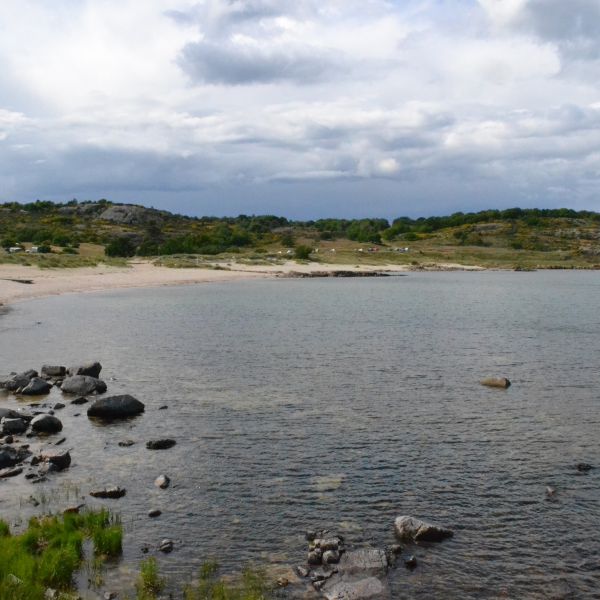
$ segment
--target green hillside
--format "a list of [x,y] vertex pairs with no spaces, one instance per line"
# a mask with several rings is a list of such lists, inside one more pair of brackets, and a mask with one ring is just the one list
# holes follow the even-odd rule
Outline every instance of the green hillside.
[[[600,213],[578,212],[568,209],[528,209],[488,210],[475,213],[456,213],[450,216],[413,219],[403,216],[390,223],[384,219],[326,219],[302,222],[269,215],[228,218],[182,216],[137,205],[117,204],[102,200],[97,202],[70,202],[64,203],[38,202],[26,204],[8,203],[0,204],[0,244],[4,248],[0,260],[49,266],[73,266],[95,263],[108,257],[175,257],[165,263],[180,266],[191,264],[186,257],[200,255],[218,258],[252,260],[277,260],[310,254],[310,259],[336,263],[388,263],[409,264],[416,268],[433,263],[454,263],[504,268],[600,268]],[[36,245],[39,253],[29,254],[7,251],[21,246],[25,251]]]

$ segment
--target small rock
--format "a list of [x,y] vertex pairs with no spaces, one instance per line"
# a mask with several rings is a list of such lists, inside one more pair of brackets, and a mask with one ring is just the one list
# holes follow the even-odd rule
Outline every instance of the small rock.
[[166,405],[162,405],[164,406],[160,406],[158,410],[164,410],[168,409],[168,406]]
[[123,497],[126,493],[126,489],[115,486],[97,490],[90,491],[90,495],[97,498],[112,498],[114,499]]
[[546,489],[546,495],[549,497],[554,497],[556,493],[556,489],[550,486],[547,486]]
[[149,517],[154,518],[158,517],[162,514],[161,510],[157,509],[152,509],[148,511],[148,515]]
[[4,417],[1,421],[1,429],[4,434],[19,434],[23,433],[27,430],[28,426],[27,422],[21,418],[10,418]]
[[300,577],[304,578],[308,577],[308,576],[310,572],[308,569],[303,566],[297,566],[295,570]]
[[84,364],[70,367],[67,371],[69,375],[73,376],[78,375],[88,376],[98,378],[101,371],[102,367],[98,361]]
[[289,586],[290,582],[288,581],[290,580],[285,577],[281,577],[277,579],[277,585],[280,587],[285,587]]
[[427,523],[419,519],[408,516],[400,516],[395,521],[395,531],[397,536],[401,539],[415,541],[438,542],[446,538],[453,536],[453,532],[449,529]]
[[154,485],[162,489],[166,489],[170,484],[170,478],[165,475],[161,475],[155,479]]
[[175,440],[167,438],[163,439],[151,440],[146,443],[146,448],[152,450],[157,450],[168,449],[172,447],[176,444]]
[[118,442],[118,445],[121,447],[129,447],[135,444],[136,443],[132,440],[126,440]]
[[66,373],[66,369],[64,366],[46,365],[42,365],[41,372],[42,376],[55,377],[63,377]]
[[23,469],[22,467],[8,467],[10,468],[1,469],[0,472],[0,478],[8,478],[16,476],[22,473]]
[[21,395],[44,395],[48,393],[53,386],[45,380],[38,377],[34,377],[29,381],[28,385],[21,389]]
[[117,598],[117,594],[114,592],[105,592],[104,595],[104,600],[114,600]]
[[404,559],[404,563],[407,568],[411,570],[413,570],[417,565],[417,560],[415,556],[414,555],[410,555]]
[[14,438],[13,436],[9,434],[4,439],[4,443],[9,444],[15,443],[14,442]]
[[31,422],[31,426],[33,431],[40,433],[56,433],[62,430],[63,427],[61,421],[57,418],[51,415],[42,414],[35,417]]
[[59,410],[65,408],[65,404],[58,402],[60,403],[56,403],[53,408],[55,409],[53,410]]
[[88,399],[85,397],[78,397],[70,402],[71,404],[76,405],[81,405],[87,403],[88,403]]
[[338,551],[333,549],[331,550],[327,550],[323,552],[322,559],[323,564],[333,564],[338,563],[340,559],[340,555]]
[[66,441],[66,437],[65,439],[64,437],[60,439],[53,445],[57,446],[62,444]]
[[308,552],[307,561],[309,565],[320,565],[322,561],[323,553],[320,548],[316,548]]
[[88,417],[95,417],[103,419],[119,419],[134,416],[143,413],[145,409],[145,405],[131,395],[126,394],[107,397],[97,400],[88,408],[87,413]]
[[74,375],[65,379],[61,386],[62,393],[73,394],[79,396],[85,396],[94,393],[101,394],[107,391],[106,383],[103,381],[94,377],[85,375]]
[[70,454],[68,450],[63,451],[53,450],[48,451],[43,451],[39,456],[45,461],[56,466],[58,470],[63,470],[69,467],[71,463],[71,458]]
[[489,378],[483,379],[480,383],[485,386],[490,387],[506,389],[511,386],[510,380],[504,377],[500,378]]
[[73,506],[69,507],[63,510],[63,514],[79,514],[80,510],[85,507],[85,504],[79,504],[81,505]]
[[164,553],[170,553],[174,548],[174,544],[172,540],[168,539],[163,539],[160,544],[159,546],[159,550]]
[[588,463],[578,463],[576,466],[577,471],[581,472],[585,472],[589,471],[593,469],[592,465]]

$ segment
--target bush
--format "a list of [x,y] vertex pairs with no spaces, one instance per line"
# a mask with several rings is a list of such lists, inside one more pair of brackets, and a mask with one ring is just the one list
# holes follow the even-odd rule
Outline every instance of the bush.
[[130,257],[134,255],[136,250],[135,246],[131,240],[127,238],[116,238],[111,241],[105,248],[105,255],[113,257]]
[[294,250],[294,255],[296,259],[303,260],[308,260],[312,251],[311,247],[304,245],[297,245]]

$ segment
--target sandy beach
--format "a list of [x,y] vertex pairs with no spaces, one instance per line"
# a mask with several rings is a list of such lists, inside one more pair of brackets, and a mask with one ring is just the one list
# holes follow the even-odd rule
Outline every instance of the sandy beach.
[[40,269],[36,267],[13,265],[0,265],[0,304],[5,305],[20,301],[43,297],[68,293],[81,293],[123,288],[150,287],[231,281],[246,279],[273,278],[294,272],[355,271],[399,272],[407,269],[399,265],[379,266],[364,266],[314,263],[300,264],[290,260],[284,264],[260,265],[233,264],[229,267],[217,269],[209,268],[173,268],[157,266],[145,261],[133,261],[126,267],[99,266],[68,269]]

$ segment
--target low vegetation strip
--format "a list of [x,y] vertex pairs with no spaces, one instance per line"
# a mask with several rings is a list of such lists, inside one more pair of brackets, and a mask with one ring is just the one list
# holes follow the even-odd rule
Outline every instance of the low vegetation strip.
[[48,590],[56,590],[57,597],[72,598],[74,573],[81,567],[84,560],[83,543],[85,539],[91,539],[96,557],[112,557],[120,555],[122,543],[122,528],[120,522],[105,509],[78,514],[66,514],[62,516],[50,516],[31,519],[26,531],[13,536],[7,523],[0,521],[0,598],[15,600],[45,600],[48,596]]

